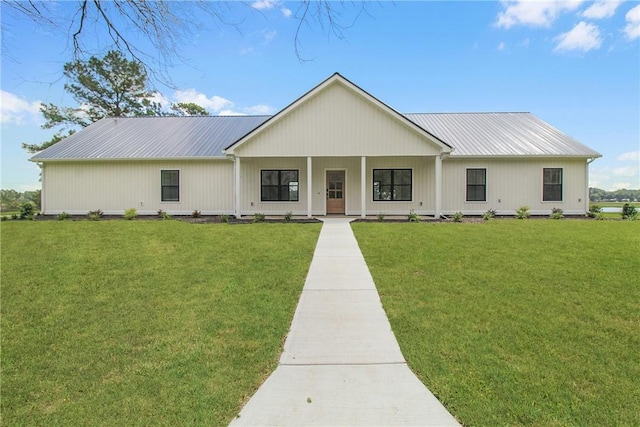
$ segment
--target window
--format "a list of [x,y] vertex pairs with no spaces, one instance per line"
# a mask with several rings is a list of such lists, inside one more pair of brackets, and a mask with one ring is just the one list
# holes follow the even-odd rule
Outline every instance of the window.
[[166,202],[178,202],[180,194],[180,186],[179,188],[180,180],[180,170],[161,170],[161,201]]
[[563,168],[543,168],[543,201],[562,201],[562,182]]
[[373,201],[412,201],[412,169],[373,169]]
[[299,201],[299,170],[261,170],[261,201]]
[[466,198],[467,201],[486,201],[486,169],[467,169],[467,173],[466,180],[467,183]]

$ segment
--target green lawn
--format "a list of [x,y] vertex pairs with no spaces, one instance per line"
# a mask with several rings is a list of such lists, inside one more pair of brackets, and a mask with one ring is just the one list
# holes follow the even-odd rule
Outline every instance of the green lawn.
[[640,425],[640,221],[534,221],[498,220],[487,223],[464,224],[356,223],[353,228],[375,281],[396,336],[411,367],[430,389],[464,425],[483,426],[511,425],[568,426]]
[[176,221],[8,221],[1,224],[1,296],[2,394],[1,405],[2,425],[106,425],[226,425],[277,364],[278,357],[300,295],[321,224],[260,224],[231,226],[226,224],[192,224]]

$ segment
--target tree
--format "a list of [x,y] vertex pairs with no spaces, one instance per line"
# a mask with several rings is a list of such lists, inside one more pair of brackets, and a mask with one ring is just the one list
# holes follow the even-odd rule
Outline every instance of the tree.
[[193,103],[178,103],[176,104],[172,104],[171,109],[174,113],[170,115],[185,116],[209,116],[210,114],[205,108],[197,104]]
[[[73,50],[74,60],[83,57],[92,49],[97,34],[106,34],[111,46],[100,46],[104,50],[108,48],[125,52],[151,70],[162,73],[175,57],[179,57],[180,48],[193,38],[202,25],[223,25],[239,27],[244,19],[238,12],[241,8],[251,12],[275,7],[278,2],[267,0],[256,2],[215,2],[202,0],[188,2],[164,0],[147,1],[131,0],[78,0],[66,2],[51,2],[15,0],[2,1],[10,10],[27,17],[39,25],[68,33]],[[366,9],[367,2],[348,2],[349,6],[357,5],[355,16],[343,16],[345,1],[335,2],[331,0],[301,0],[295,12],[288,11],[298,22],[293,45],[298,59],[303,60],[300,53],[300,36],[302,29],[316,25],[325,33],[343,39],[342,31],[352,25],[362,13],[369,13]],[[151,67],[148,61],[156,58],[158,67]],[[142,47],[146,43],[150,44],[152,52]],[[136,36],[141,36],[143,42],[135,43]]]
[[143,65],[135,60],[129,61],[121,52],[109,51],[103,59],[92,57],[87,61],[76,61],[65,64],[63,73],[69,80],[64,87],[78,103],[79,107],[60,107],[53,104],[42,104],[40,110],[45,118],[44,129],[60,128],[50,140],[40,144],[22,144],[23,148],[32,153],[40,151],[56,143],[75,132],[78,128],[82,128],[104,117],[127,117],[160,115],[160,106],[151,100],[155,93],[147,89],[148,77]]
[[11,189],[2,189],[0,192],[0,205],[2,211],[8,211],[17,210],[19,203],[21,194],[15,190]]

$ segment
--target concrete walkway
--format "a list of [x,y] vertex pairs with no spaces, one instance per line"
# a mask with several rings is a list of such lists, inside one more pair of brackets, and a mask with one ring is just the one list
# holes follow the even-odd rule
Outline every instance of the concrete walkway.
[[347,218],[325,218],[310,268],[277,369],[258,390],[232,422],[231,426],[303,426],[308,425],[335,426],[339,425],[360,426],[384,425],[459,426],[457,422],[408,368],[381,304],[375,285],[353,234]]

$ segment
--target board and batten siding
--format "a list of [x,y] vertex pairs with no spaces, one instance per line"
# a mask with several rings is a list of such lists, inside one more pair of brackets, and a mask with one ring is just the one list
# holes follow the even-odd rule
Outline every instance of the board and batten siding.
[[[585,200],[587,184],[586,159],[557,158],[553,159],[536,158],[520,159],[511,158],[499,159],[461,159],[449,158],[443,161],[443,183],[442,200],[443,214],[451,214],[461,212],[467,215],[480,215],[490,209],[495,209],[500,215],[513,215],[519,207],[528,206],[533,215],[548,215],[553,208],[562,208],[565,214],[584,214],[587,205]],[[543,168],[563,168],[563,201],[542,202],[543,180]],[[466,202],[466,169],[486,169],[486,202]]]
[[[89,211],[99,209],[108,215],[121,215],[127,208],[135,208],[140,215],[155,215],[159,209],[173,215],[190,215],[195,209],[205,214],[233,214],[233,163],[225,159],[200,161],[195,160],[183,161],[134,161],[46,162],[43,166],[43,208],[45,214],[57,214],[63,212],[78,215],[85,214]],[[180,170],[180,202],[161,202],[161,170]]]
[[253,136],[234,149],[235,156],[250,157],[363,156],[435,155],[440,153],[441,148],[402,120],[342,84],[335,83],[315,95],[305,100],[294,109],[284,113],[282,117],[275,117],[272,123],[268,123]]

